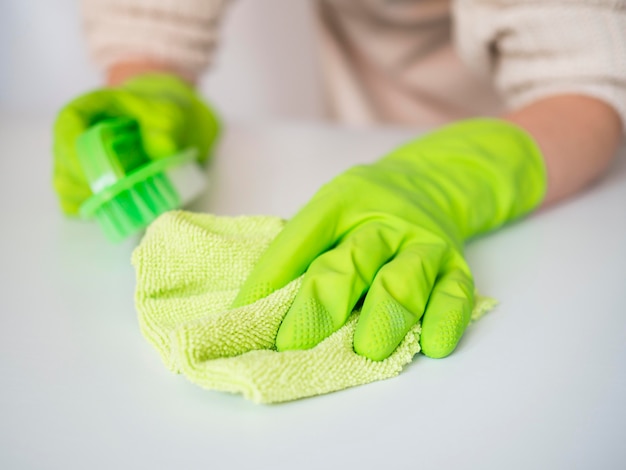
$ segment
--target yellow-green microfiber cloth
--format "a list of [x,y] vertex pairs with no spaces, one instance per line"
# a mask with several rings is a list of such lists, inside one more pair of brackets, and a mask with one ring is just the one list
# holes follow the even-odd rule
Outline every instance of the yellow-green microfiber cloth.
[[[355,312],[346,324],[312,349],[277,352],[274,347],[277,331],[297,292],[301,282],[300,278],[252,304],[232,309],[230,305],[260,256],[283,227],[284,221],[276,217],[262,216],[223,217],[179,211],[163,214],[150,226],[132,258],[137,274],[136,303],[141,329],[147,340],[157,349],[168,368],[204,388],[243,394],[247,398],[259,403],[276,403],[326,393],[396,376],[420,349],[419,342],[420,325],[413,327],[390,357],[382,361],[374,361],[356,354],[353,349],[353,337],[359,312]],[[473,314],[474,320],[489,310],[497,303],[492,299],[477,296]]]

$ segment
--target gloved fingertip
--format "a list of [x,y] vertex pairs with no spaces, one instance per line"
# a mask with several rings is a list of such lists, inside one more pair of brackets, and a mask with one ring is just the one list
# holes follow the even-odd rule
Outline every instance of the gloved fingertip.
[[389,351],[378,348],[372,348],[370,344],[355,341],[354,346],[354,352],[359,355],[376,362],[382,361],[388,358],[392,354],[393,350]]
[[59,204],[60,202],[61,209],[64,215],[70,217],[78,217],[79,209],[79,205],[76,203],[72,201],[67,201],[63,199],[60,199]]
[[60,146],[66,148],[70,151],[74,151],[75,139],[87,129],[90,123],[76,110],[72,108],[67,108],[60,111],[57,115],[53,124],[54,146],[56,147]]
[[169,135],[165,132],[146,130],[142,131],[142,136],[144,149],[149,157],[152,159],[156,159],[165,158],[173,155],[181,150],[174,137]]
[[423,325],[420,343],[422,351],[426,356],[433,358],[441,358],[446,357],[452,353],[455,349],[462,336],[467,324],[467,314],[459,309],[448,312],[433,322],[429,322],[426,316]]
[[279,351],[309,349],[315,346],[329,336],[335,331],[334,322],[330,312],[321,303],[316,297],[309,297],[305,299],[295,299],[294,304],[285,317],[278,331],[276,339],[276,346]]
[[246,285],[239,291],[235,299],[231,305],[231,308],[237,308],[251,304],[269,295],[277,289],[266,283],[255,283],[257,284]]
[[388,297],[369,310],[367,303],[364,307],[362,315],[358,322],[354,337],[354,349],[356,353],[375,361],[381,361],[388,358],[403,340],[407,333],[416,322],[416,316],[412,314],[396,300]]

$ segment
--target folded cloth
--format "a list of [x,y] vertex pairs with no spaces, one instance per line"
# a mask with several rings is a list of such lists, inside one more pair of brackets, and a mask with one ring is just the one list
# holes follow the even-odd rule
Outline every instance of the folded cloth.
[[[259,403],[274,403],[322,394],[396,376],[420,349],[419,342],[420,324],[415,326],[389,358],[381,362],[372,361],[355,353],[352,346],[358,311],[354,312],[348,323],[312,349],[276,352],[274,343],[278,329],[294,298],[301,282],[300,278],[254,303],[234,309],[229,308],[245,279],[262,253],[284,225],[283,219],[267,216],[220,217],[174,210],[163,215],[150,226],[131,259],[137,273],[136,302],[142,334],[157,350],[168,368],[204,388],[243,394],[246,398]],[[472,318],[476,320],[496,304],[494,299],[477,296]]]

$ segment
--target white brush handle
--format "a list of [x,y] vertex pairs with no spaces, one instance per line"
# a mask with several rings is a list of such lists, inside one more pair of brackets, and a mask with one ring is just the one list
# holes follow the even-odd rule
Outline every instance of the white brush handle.
[[181,206],[185,206],[196,198],[204,191],[208,184],[206,176],[199,165],[195,162],[191,161],[177,167],[168,169],[166,174],[178,193],[181,201]]

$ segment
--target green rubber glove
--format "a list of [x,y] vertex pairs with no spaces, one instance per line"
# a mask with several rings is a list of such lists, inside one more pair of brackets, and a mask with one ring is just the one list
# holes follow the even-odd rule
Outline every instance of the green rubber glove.
[[493,229],[532,210],[543,198],[547,186],[544,163],[537,147],[525,132],[505,121],[484,119],[462,122],[439,130],[404,146],[374,164],[353,167],[322,187],[307,205],[292,219],[264,253],[234,302],[234,306],[244,305],[266,296],[306,272],[302,285],[277,334],[276,345],[278,350],[309,349],[342,326],[354,308],[364,298],[354,338],[354,351],[373,360],[383,360],[391,354],[412,326],[422,319],[421,348],[429,357],[444,357],[454,350],[469,321],[474,301],[473,279],[463,255],[463,242],[473,236]]
[[76,138],[92,125],[103,119],[115,117],[130,117],[138,121],[145,151],[150,158],[157,159],[170,156],[184,148],[196,148],[201,161],[205,160],[219,130],[219,124],[215,115],[190,86],[176,76],[165,74],[147,74],[132,78],[119,87],[99,89],[81,96],[67,104],[59,113],[54,126],[54,187],[59,197],[62,209],[66,214],[76,215],[81,204],[92,194],[79,164],[75,146]]

